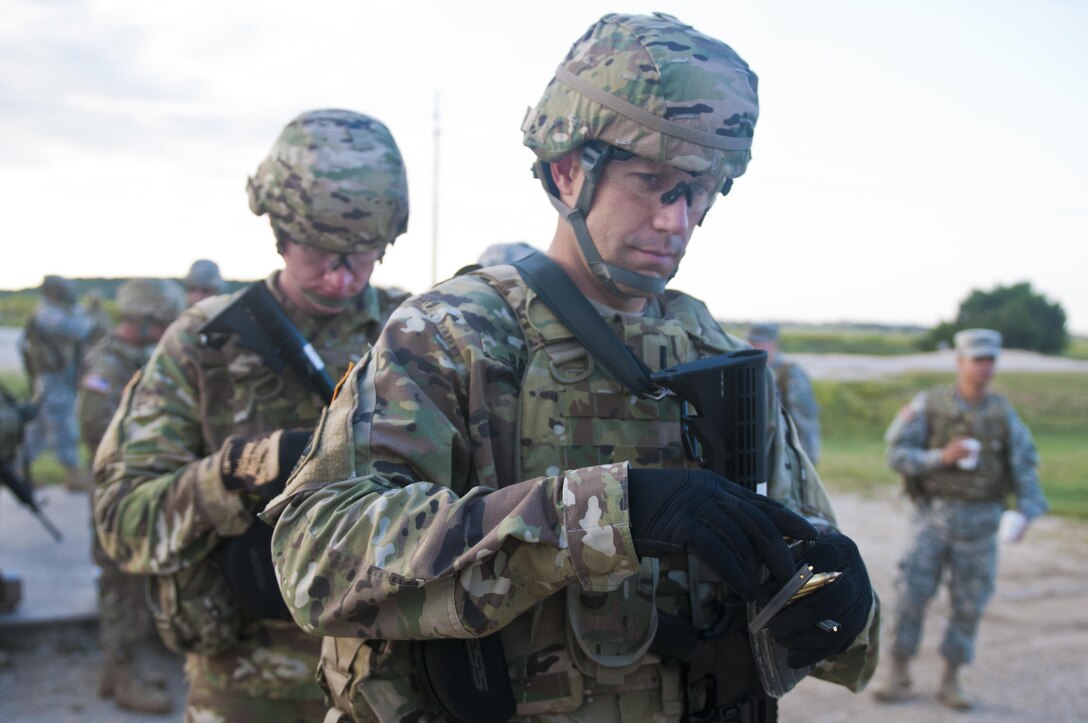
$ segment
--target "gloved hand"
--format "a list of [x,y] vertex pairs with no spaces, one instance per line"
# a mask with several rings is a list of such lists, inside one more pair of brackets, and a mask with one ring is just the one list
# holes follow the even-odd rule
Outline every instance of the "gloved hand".
[[866,568],[855,543],[843,534],[835,532],[820,536],[803,561],[812,566],[815,573],[841,571],[842,575],[831,583],[787,606],[770,620],[768,627],[771,634],[778,643],[787,649],[787,664],[795,669],[807,666],[844,651],[865,626],[874,598]]
[[776,501],[749,491],[708,470],[631,469],[628,478],[628,487],[631,530],[636,552],[640,557],[656,557],[664,554],[691,553],[713,569],[726,583],[746,600],[755,600],[759,583],[759,564],[763,563],[783,584],[796,569],[783,536],[799,539],[815,539],[818,533],[809,523]]
[[233,435],[225,440],[221,448],[221,475],[226,489],[249,495],[259,502],[267,502],[282,491],[288,477],[305,450],[312,433],[308,430],[287,430],[281,429],[266,434],[250,436]]

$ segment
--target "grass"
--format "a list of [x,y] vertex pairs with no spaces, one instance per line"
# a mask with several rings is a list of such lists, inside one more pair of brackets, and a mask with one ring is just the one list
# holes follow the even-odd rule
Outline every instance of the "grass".
[[[817,381],[813,384],[821,407],[821,423],[824,436],[820,467],[821,475],[830,489],[870,494],[900,484],[898,476],[885,466],[883,433],[897,410],[919,390],[951,381],[953,375],[914,374],[874,381],[854,382]],[[1039,477],[1053,514],[1088,520],[1088,374],[1069,374],[1008,373],[995,377],[994,390],[1007,396],[1032,432],[1040,458]]]

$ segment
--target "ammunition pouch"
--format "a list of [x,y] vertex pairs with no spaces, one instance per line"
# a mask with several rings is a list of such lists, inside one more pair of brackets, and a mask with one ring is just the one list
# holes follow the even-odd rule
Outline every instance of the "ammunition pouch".
[[481,638],[420,640],[412,643],[418,674],[428,691],[450,719],[459,723],[506,723],[516,714],[516,706],[501,636],[497,633]]
[[242,621],[241,609],[227,583],[217,553],[213,553],[193,565],[173,574],[149,576],[147,586],[148,602],[158,634],[166,646],[175,652],[214,655],[221,653],[238,643]]
[[914,476],[902,475],[902,487],[905,494],[912,500],[918,500],[926,495],[923,485],[922,478]]
[[187,568],[169,575],[153,575],[148,578],[148,601],[158,634],[168,648],[176,652],[215,656],[239,643],[244,618],[291,620],[289,611],[279,591],[271,559],[271,527],[256,521],[242,535],[224,540],[215,551]]

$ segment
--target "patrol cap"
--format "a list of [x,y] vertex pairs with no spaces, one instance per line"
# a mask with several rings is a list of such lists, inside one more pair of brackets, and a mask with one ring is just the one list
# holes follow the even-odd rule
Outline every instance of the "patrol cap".
[[779,325],[772,323],[757,323],[750,326],[747,333],[747,339],[751,342],[773,342],[779,340]]
[[206,259],[197,259],[191,266],[184,280],[186,288],[195,287],[221,292],[224,286],[224,281],[221,276],[218,265],[213,261]]
[[1002,339],[1001,334],[995,330],[985,329],[966,329],[954,334],[954,346],[958,355],[972,359],[985,357],[994,358],[998,357],[1001,349]]

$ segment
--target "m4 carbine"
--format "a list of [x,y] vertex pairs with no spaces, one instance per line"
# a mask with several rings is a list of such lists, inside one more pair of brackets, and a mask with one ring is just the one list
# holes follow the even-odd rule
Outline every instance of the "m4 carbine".
[[238,345],[259,353],[272,371],[278,373],[288,366],[294,371],[328,404],[333,397],[334,385],[326,371],[324,362],[307,339],[296,328],[263,282],[255,282],[228,305],[198,328],[200,345],[216,349],[221,348],[232,335],[236,335]]

